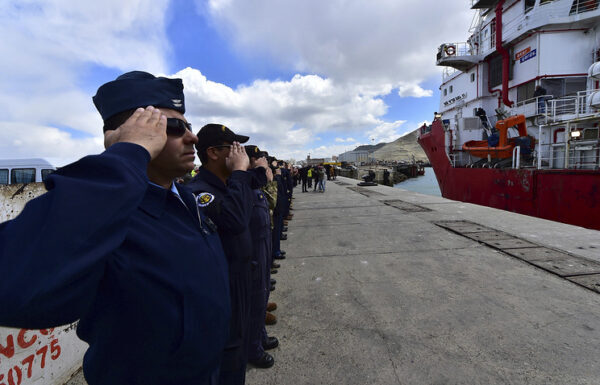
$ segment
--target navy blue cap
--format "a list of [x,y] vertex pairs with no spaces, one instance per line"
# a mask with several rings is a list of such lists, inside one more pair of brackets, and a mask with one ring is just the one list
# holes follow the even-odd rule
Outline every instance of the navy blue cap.
[[268,156],[268,153],[265,151],[261,151],[257,146],[253,145],[245,145],[245,150],[249,158],[254,158],[258,159],[259,158]]
[[104,121],[121,112],[142,107],[152,106],[162,108],[168,108],[178,111],[183,114],[185,113],[185,106],[183,90],[183,83],[181,79],[173,79],[162,77],[156,77],[149,73],[141,71],[132,71],[119,76],[116,80],[106,83],[99,88],[96,94],[93,98],[94,103],[101,116]]
[[194,145],[199,152],[212,146],[219,145],[223,142],[227,142],[232,143],[236,141],[243,144],[249,140],[249,136],[237,135],[227,127],[223,125],[211,123],[203,126],[197,134],[198,142]]

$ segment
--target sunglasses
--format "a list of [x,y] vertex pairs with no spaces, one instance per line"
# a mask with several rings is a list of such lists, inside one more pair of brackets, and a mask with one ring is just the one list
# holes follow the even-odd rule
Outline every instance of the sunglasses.
[[211,146],[208,148],[229,148],[232,146],[228,144],[222,144],[224,145],[219,145]]
[[167,135],[175,137],[180,137],[185,134],[186,130],[192,131],[192,124],[176,118],[167,118],[167,125],[166,129]]

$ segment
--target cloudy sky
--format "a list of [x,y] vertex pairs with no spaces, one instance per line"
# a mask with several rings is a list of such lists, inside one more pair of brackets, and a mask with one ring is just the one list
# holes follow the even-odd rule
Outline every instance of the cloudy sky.
[[185,87],[187,118],[197,129],[209,122],[226,124],[236,132],[251,136],[250,143],[256,144],[281,158],[329,157],[362,144],[391,141],[414,129],[438,108],[440,68],[435,66],[436,49],[442,42],[465,41],[473,12],[469,8],[470,0],[111,0],[94,1],[50,0],[1,0],[0,8],[0,158],[44,157],[59,166],[85,155],[102,152],[101,120],[90,100],[100,85],[129,70],[145,70],[157,75],[182,77]]

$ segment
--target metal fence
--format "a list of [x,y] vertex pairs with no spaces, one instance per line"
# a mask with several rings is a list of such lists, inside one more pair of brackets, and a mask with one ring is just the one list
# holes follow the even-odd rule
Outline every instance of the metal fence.
[[600,90],[586,90],[577,92],[577,94],[554,99],[545,100],[545,111],[543,112],[548,120],[554,122],[569,119],[576,119],[593,115],[599,112],[598,108],[590,105],[591,97],[600,91]]
[[598,9],[598,0],[575,0],[572,5],[569,14],[570,15],[593,11]]
[[[538,146],[537,154],[543,153],[547,155],[539,158],[538,164],[538,168],[543,169],[579,169],[594,170],[600,168],[600,158],[599,153],[600,149],[600,145],[597,140],[591,140],[585,141],[569,141],[568,146],[565,142],[559,143],[544,143]],[[567,161],[565,164],[565,158]]]

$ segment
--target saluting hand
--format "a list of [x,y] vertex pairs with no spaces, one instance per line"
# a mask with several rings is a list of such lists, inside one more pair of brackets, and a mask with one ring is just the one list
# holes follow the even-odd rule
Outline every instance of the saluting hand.
[[233,144],[231,145],[229,154],[226,159],[226,165],[228,169],[232,172],[238,170],[244,171],[248,170],[250,163],[249,159],[245,150],[243,146],[238,142],[233,142]]
[[268,169],[268,163],[264,156],[260,158],[256,159],[256,160],[254,163],[254,168],[261,167]]
[[161,114],[160,110],[149,105],[146,109],[139,108],[133,113],[129,119],[115,130],[109,130],[104,133],[104,144],[106,149],[112,145],[119,142],[125,142],[134,143],[142,146],[149,152],[152,160],[161,152],[165,145],[167,140],[166,127],[167,117]]
[[273,178],[273,173],[270,167],[267,167],[266,169],[266,173],[267,181],[269,182],[273,181],[274,177]]

